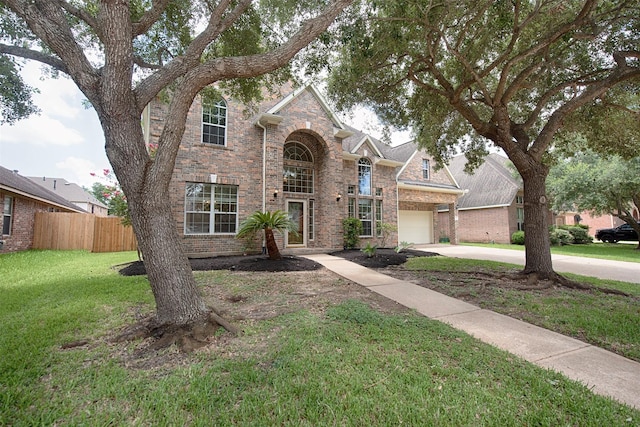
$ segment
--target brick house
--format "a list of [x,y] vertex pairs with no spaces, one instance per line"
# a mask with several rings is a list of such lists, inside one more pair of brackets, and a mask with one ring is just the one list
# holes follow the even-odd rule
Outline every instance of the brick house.
[[0,253],[26,250],[31,248],[33,240],[35,212],[71,212],[86,213],[85,211],[57,194],[46,189],[27,178],[20,175],[16,172],[0,166],[0,204],[3,208],[2,229],[2,235],[0,247]]
[[[279,247],[288,250],[335,250],[343,247],[342,220],[349,216],[360,218],[363,225],[361,245],[382,243],[380,223],[392,224],[398,228],[386,237],[385,246],[395,246],[400,240],[415,243],[433,243],[438,220],[437,205],[448,204],[453,213],[460,190],[446,168],[433,171],[433,160],[410,143],[391,147],[342,123],[313,86],[307,86],[271,97],[250,113],[246,106],[228,97],[204,106],[199,97],[195,100],[187,118],[185,134],[178,153],[170,187],[173,211],[185,251],[189,256],[207,256],[260,250],[259,241],[252,249],[235,237],[239,224],[255,211],[286,211],[299,227],[299,234],[277,235]],[[147,140],[152,145],[158,140],[167,104],[157,101],[149,105],[143,117],[143,126]],[[447,232],[455,238],[455,221],[451,221]]]

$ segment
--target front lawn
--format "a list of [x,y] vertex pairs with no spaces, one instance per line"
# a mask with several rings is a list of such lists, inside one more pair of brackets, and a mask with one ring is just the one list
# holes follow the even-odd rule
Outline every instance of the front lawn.
[[34,251],[0,256],[0,425],[214,425],[218,426],[271,425],[311,426],[326,425],[422,425],[465,426],[579,425],[583,426],[638,425],[640,412],[593,393],[586,387],[553,372],[543,370],[436,321],[419,316],[325,270],[308,272],[260,273],[221,271],[196,272],[196,277],[207,300],[219,303],[225,315],[245,331],[238,338],[222,332],[207,346],[191,354],[176,353],[175,348],[150,352],[148,340],[120,344],[112,341],[120,330],[153,312],[153,300],[145,276],[122,277],[111,266],[135,260],[135,253],[97,254],[78,252]]
[[[436,291],[468,302],[486,309],[501,313],[592,344],[640,362],[640,285],[568,274],[563,275],[577,282],[595,287],[592,291],[573,289],[557,285],[539,284],[539,289],[533,289],[521,280],[513,280],[513,275],[522,268],[518,265],[490,261],[440,257],[423,257],[411,259],[399,269],[380,270],[381,272],[404,279]],[[630,296],[606,293],[601,290],[610,289],[625,292]]]
[[[560,254],[574,256],[586,257],[640,263],[640,251],[636,249],[638,244],[624,244],[620,243],[616,244],[606,243],[591,243],[593,244],[557,246],[552,246],[551,249],[552,254]],[[525,248],[523,245],[505,244],[497,244],[467,243],[460,243],[466,246],[475,246],[493,248],[519,250],[524,252]]]

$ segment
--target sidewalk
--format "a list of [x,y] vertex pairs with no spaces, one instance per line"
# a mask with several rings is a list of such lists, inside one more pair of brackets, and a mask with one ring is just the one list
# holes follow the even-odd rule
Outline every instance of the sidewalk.
[[[552,254],[552,262],[555,271],[561,273],[571,273],[600,278],[607,280],[614,280],[632,283],[640,283],[640,263],[627,262],[562,255]],[[498,261],[516,264],[524,266],[525,260],[525,252],[518,250],[502,249],[486,247],[442,244],[426,245],[416,247],[415,249],[438,253],[444,256],[462,258]]]
[[558,371],[570,378],[581,382],[598,394],[610,397],[640,410],[640,363],[633,361],[591,345],[556,333],[461,301],[411,283],[390,277],[341,258],[325,254],[303,255],[321,264],[331,271],[418,312],[430,318],[438,320],[464,331],[485,342],[507,351],[542,367]]

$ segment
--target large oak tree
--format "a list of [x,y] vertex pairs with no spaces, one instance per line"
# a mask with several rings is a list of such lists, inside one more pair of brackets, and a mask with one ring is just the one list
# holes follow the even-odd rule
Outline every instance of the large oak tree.
[[[104,132],[106,153],[115,174],[127,198],[131,218],[156,302],[156,322],[161,325],[186,325],[207,316],[209,310],[197,289],[188,260],[183,252],[170,207],[168,189],[189,108],[200,91],[213,83],[233,80],[230,89],[245,95],[256,95],[260,90],[247,79],[271,72],[285,66],[296,54],[324,31],[351,0],[315,1],[303,5],[287,1],[211,0],[3,0],[0,4],[0,54],[38,61],[72,78],[96,111]],[[168,111],[155,156],[150,158],[143,136],[140,120],[144,107],[164,90],[170,93]],[[265,22],[266,16],[278,20],[285,31],[273,31],[274,21]],[[268,8],[268,13],[262,13],[261,8]]]
[[526,264],[523,272],[556,279],[551,262],[547,214],[549,206],[544,184],[550,168],[546,159],[565,123],[590,107],[604,102],[608,90],[622,84],[637,92],[639,77],[640,3],[636,0],[601,1],[597,0],[467,0],[445,1],[404,0],[391,2],[364,0],[343,27],[337,65],[331,66],[330,94],[342,109],[361,104],[370,105],[388,124],[413,127],[418,144],[430,151],[442,165],[459,149],[465,151],[471,165],[477,164],[485,153],[486,140],[503,149],[522,177],[524,186]]

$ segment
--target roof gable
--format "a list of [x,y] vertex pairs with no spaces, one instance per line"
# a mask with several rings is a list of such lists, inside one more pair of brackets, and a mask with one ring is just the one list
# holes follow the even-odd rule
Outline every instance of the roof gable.
[[287,106],[290,104],[303,93],[308,92],[314,97],[325,112],[333,124],[335,128],[342,130],[346,129],[345,126],[338,118],[329,106],[327,102],[313,85],[308,85],[294,90],[275,105],[265,112],[266,114],[277,115]]

